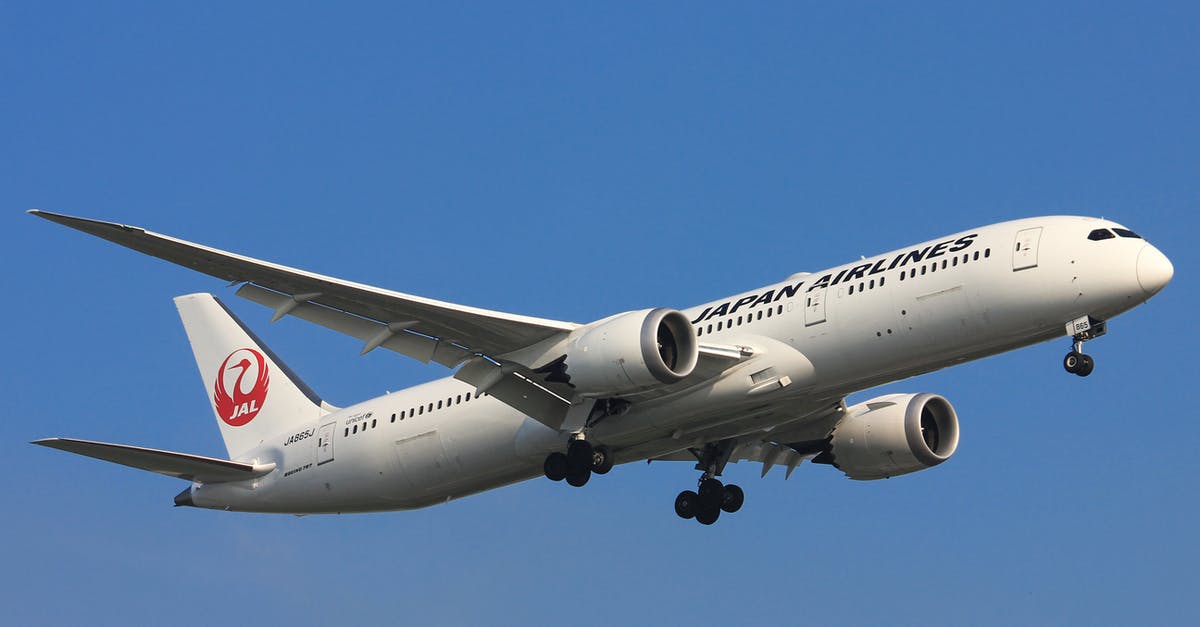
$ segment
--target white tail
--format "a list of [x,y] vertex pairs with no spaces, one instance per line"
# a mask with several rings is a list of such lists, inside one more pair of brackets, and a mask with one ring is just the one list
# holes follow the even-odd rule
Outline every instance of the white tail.
[[199,293],[175,297],[175,301],[214,411],[229,457],[235,459],[263,443],[266,438],[280,435],[289,428],[309,424],[335,408],[326,404],[306,385],[230,311],[213,294]]

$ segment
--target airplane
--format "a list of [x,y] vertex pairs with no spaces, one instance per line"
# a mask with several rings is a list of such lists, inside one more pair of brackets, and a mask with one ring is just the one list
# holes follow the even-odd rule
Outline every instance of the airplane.
[[680,492],[673,505],[677,516],[709,525],[743,507],[744,490],[720,480],[728,463],[762,463],[762,477],[778,464],[790,475],[801,462],[832,465],[853,480],[876,480],[925,470],[949,460],[960,442],[957,412],[945,397],[934,393],[889,394],[847,407],[846,396],[883,384],[1057,338],[1070,339],[1065,371],[1086,378],[1096,366],[1082,344],[1106,334],[1108,320],[1150,299],[1169,283],[1175,270],[1166,256],[1136,233],[1110,220],[1069,216],[1033,217],[975,228],[758,288],[686,309],[654,308],[623,312],[584,325],[474,308],[364,285],[246,257],[130,226],[32,210],[31,214],[239,285],[236,295],[273,310],[272,323],[289,315],[362,340],[361,355],[380,348],[454,369],[454,375],[339,409],[322,399],[214,295],[203,293],[174,298],[228,453],[228,459],[68,438],[37,439],[36,444],[188,480],[174,504],[219,510],[300,514],[364,512],[421,508],[541,476],[577,487],[621,464],[644,460],[692,462],[700,473],[696,488]]

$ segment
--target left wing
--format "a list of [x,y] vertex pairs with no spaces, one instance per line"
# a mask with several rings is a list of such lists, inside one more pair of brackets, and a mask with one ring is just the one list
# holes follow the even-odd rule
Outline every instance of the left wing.
[[435,361],[451,368],[476,355],[501,356],[571,332],[579,324],[529,317],[458,305],[347,281],[231,253],[125,225],[32,210],[31,214],[233,283],[246,283],[237,295],[275,308],[275,319],[320,308],[324,310],[319,323],[364,340],[364,352],[381,346],[426,362]]
[[[431,361],[453,368],[465,364],[455,376],[554,429],[569,427],[587,418],[590,408],[577,403],[571,387],[548,380],[547,374],[537,371],[552,347],[582,325],[463,306],[383,289],[251,258],[148,231],[138,227],[32,210],[31,214],[233,283],[242,283],[237,295],[275,310],[272,322],[288,314],[364,341],[362,354],[381,347],[427,363]],[[700,362],[690,381],[707,380],[753,354],[742,348],[705,345],[701,347]],[[667,389],[649,391],[643,395],[651,398],[671,391]]]

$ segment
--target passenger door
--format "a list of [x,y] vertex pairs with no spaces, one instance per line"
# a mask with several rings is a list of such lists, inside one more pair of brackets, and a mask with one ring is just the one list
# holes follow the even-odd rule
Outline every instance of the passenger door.
[[1043,227],[1036,227],[1019,231],[1016,236],[1013,260],[1013,271],[1018,271],[1038,267],[1038,249]]

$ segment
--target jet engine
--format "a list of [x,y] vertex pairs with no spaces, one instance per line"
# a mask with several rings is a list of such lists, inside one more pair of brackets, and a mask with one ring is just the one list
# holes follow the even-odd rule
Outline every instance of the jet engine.
[[812,461],[831,463],[853,480],[871,480],[887,478],[926,469],[946,461],[956,450],[959,438],[957,414],[951,404],[942,396],[925,393],[887,395],[851,407],[835,428],[827,451]]
[[698,361],[698,344],[694,330],[688,318],[677,310],[660,308],[622,313],[581,328],[569,342],[564,361],[566,380],[585,396],[615,396],[658,385],[676,383],[691,374]]

